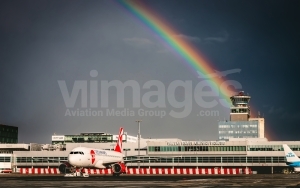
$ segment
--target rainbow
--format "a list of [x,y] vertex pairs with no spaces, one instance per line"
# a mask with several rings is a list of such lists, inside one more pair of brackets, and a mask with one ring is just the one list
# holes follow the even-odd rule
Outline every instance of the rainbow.
[[[192,69],[194,74],[197,74],[197,71],[201,72],[204,74],[209,74],[214,72],[213,66],[193,45],[182,37],[178,37],[180,33],[178,32],[167,22],[160,16],[140,1],[133,1],[135,0],[128,1],[122,0],[117,2],[123,7],[136,17],[151,30],[157,35],[182,58],[187,65]],[[227,102],[226,106],[230,106],[231,102],[229,97],[235,93],[226,89],[226,91],[222,90],[219,91],[219,86],[225,81],[221,78],[217,77],[214,77],[207,81],[211,86],[214,92],[216,92],[218,95],[220,91],[220,97],[224,98]]]
[[[204,74],[208,74],[213,73],[215,69],[212,63],[207,60],[202,53],[198,51],[190,42],[179,36],[180,32],[176,31],[172,26],[148,6],[144,5],[142,1],[138,0],[120,0],[116,2],[120,5],[141,21],[144,25],[152,31],[167,44],[167,46],[174,50],[184,61],[188,65],[190,69],[192,69],[194,74],[196,75],[198,70]],[[231,104],[230,97],[237,92],[219,89],[220,86],[225,80],[220,77],[213,77],[206,80],[211,86],[214,92],[218,94],[220,93],[219,97],[224,98],[227,104],[223,104],[229,108]],[[255,109],[252,106],[250,111],[254,112]]]

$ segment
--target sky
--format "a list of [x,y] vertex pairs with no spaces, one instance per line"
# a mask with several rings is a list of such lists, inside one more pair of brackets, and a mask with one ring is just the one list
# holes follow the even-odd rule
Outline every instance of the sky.
[[[84,132],[105,132],[117,135],[120,125],[130,135],[138,135],[138,125],[136,120],[141,120],[141,135],[145,138],[179,138],[185,140],[218,140],[218,121],[228,120],[230,109],[219,102],[223,97],[218,91],[210,96],[199,97],[196,86],[206,84],[202,91],[210,92],[210,85],[202,78],[198,78],[196,70],[189,67],[182,57],[156,33],[131,12],[126,10],[119,1],[88,1],[70,0],[9,1],[0,2],[0,55],[1,61],[0,78],[0,123],[19,127],[19,142],[30,143],[50,143],[52,134],[63,135],[78,134]],[[274,1],[192,0],[188,1],[178,0],[152,0],[142,2],[177,32],[174,36],[189,42],[206,60],[209,65],[217,71],[241,69],[240,73],[233,73],[222,77],[223,81],[232,81],[239,84],[240,88],[231,87],[231,91],[243,90],[251,96],[250,104],[252,117],[257,117],[259,111],[260,116],[265,118],[265,130],[268,140],[299,140],[299,127],[300,116],[299,103],[297,99],[300,62],[300,1]],[[109,83],[119,84],[118,88],[110,87],[106,93],[105,87]],[[94,116],[88,116],[86,111],[98,113]],[[122,93],[124,83],[130,84]]]

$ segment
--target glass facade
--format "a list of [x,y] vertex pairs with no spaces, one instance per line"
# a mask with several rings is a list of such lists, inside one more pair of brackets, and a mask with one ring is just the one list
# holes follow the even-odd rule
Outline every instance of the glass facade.
[[219,139],[220,140],[227,140],[230,138],[258,138],[258,121],[221,121],[218,123]]
[[230,97],[231,100],[233,105],[236,106],[247,106],[249,102],[251,97],[247,95],[244,94],[244,92],[240,92],[239,94],[234,96]]
[[[247,150],[250,151],[284,151],[282,145],[249,145],[248,147],[247,145]],[[299,146],[293,146],[291,149],[295,151],[300,151],[300,150],[297,149],[300,149]]]
[[6,125],[0,124],[0,143],[18,143],[18,127]]
[[0,163],[5,162],[11,162],[11,157],[0,157]]
[[[67,157],[38,157],[34,158],[30,157],[16,157],[16,163],[45,163],[45,164],[52,163],[62,163],[68,159]],[[63,161],[60,161],[61,160]]]
[[247,108],[231,108],[231,113],[249,113],[249,109]]
[[[160,158],[153,160],[148,161],[143,163],[233,163],[231,164],[238,163],[286,163],[286,161],[285,157],[281,156],[260,156],[262,157],[256,156],[183,156],[185,157],[165,158]],[[125,160],[129,160],[136,159],[135,157],[125,157]],[[141,157],[143,159],[148,157]]]
[[246,151],[246,146],[149,146],[148,149],[149,152],[180,152],[199,151],[225,151],[223,152],[230,151]]
[[72,143],[76,142],[80,143],[89,142],[110,142],[114,139],[112,139],[112,135],[104,135],[100,134],[98,135],[93,134],[89,135],[65,135],[65,143]]
[[52,141],[52,144],[58,144],[75,143],[94,143],[113,142],[113,135],[109,134],[93,133],[83,133],[79,135],[64,135],[64,140],[58,141]]
[[[151,152],[177,152],[202,151],[220,151],[224,152],[229,151],[284,151],[282,145],[249,145],[247,146],[148,146],[148,151]],[[294,151],[300,151],[300,145],[287,145]]]

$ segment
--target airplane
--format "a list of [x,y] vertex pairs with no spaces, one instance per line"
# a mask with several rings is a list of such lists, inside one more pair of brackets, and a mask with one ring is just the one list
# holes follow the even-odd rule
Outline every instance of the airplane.
[[293,152],[287,144],[283,144],[284,152],[285,152],[286,162],[287,160],[286,164],[291,167],[294,167],[294,171],[299,173],[300,171],[300,160],[297,155]]
[[215,73],[213,73],[205,75],[202,73],[198,71],[197,72],[199,76],[197,77],[200,78],[208,78],[219,77],[219,78],[227,76],[229,74],[236,73],[236,72],[240,73],[241,71],[241,69],[230,69],[232,70],[220,71],[215,70],[214,69]]
[[[83,174],[83,168],[98,168],[102,169],[111,168],[114,176],[120,176],[120,174],[126,173],[126,163],[131,162],[147,161],[152,160],[157,160],[157,158],[139,159],[140,158],[129,160],[124,160],[122,152],[122,143],[123,129],[124,128],[120,127],[118,139],[113,151],[109,151],[101,149],[90,148],[86,147],[77,147],[71,150],[68,156],[67,160],[60,160],[60,162],[64,162],[59,166],[59,172],[68,176],[73,176],[79,168],[80,176],[88,177],[88,174]],[[48,159],[48,161],[57,161],[54,159]],[[32,159],[35,160],[40,160],[38,159]]]

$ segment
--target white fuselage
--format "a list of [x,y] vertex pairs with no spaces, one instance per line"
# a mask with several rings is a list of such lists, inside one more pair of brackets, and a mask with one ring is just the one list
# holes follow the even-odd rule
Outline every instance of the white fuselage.
[[106,168],[108,164],[109,165],[115,163],[122,162],[123,160],[123,154],[119,152],[103,150],[102,149],[98,149],[82,147],[76,147],[78,148],[74,148],[69,154],[68,157],[68,161],[72,166],[79,167],[87,167]]

